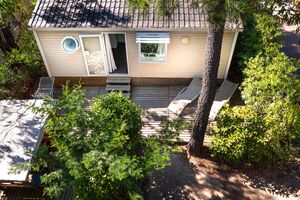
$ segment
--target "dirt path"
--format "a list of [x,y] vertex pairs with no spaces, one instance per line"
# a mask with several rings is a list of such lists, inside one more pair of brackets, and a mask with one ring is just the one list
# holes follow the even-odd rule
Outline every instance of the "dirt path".
[[285,24],[284,23],[281,27],[281,29],[283,33],[282,40],[284,45],[282,49],[282,50],[288,57],[299,59],[300,57],[300,47],[299,43],[300,37],[300,32],[296,33],[297,26],[289,26]]
[[[298,173],[280,176],[281,172],[267,173],[263,169],[263,172],[257,172],[256,170],[238,169],[234,169],[226,165],[215,162],[210,158],[197,158],[193,157],[188,159],[185,153],[181,153],[172,156],[171,166],[160,172],[156,173],[150,181],[147,190],[146,199],[151,200],[169,199],[180,200],[190,199],[193,200],[217,200],[221,199],[240,200],[262,200],[285,199],[298,199],[300,194],[300,177],[299,166],[295,166]],[[278,177],[283,182],[282,185],[278,182]],[[291,185],[284,183],[285,181],[288,181]],[[271,176],[270,180],[266,177]]]

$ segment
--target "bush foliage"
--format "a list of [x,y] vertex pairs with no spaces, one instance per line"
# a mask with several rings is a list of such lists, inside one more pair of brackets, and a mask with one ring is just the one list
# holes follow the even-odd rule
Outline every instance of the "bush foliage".
[[14,34],[13,38],[18,47],[13,49],[10,51],[2,52],[0,49],[0,99],[15,98],[28,98],[33,93],[34,87],[39,77],[45,74],[45,70],[43,64],[39,51],[34,39],[32,32],[28,30],[27,25],[34,7],[35,0],[2,0],[0,3],[0,26],[6,26],[10,28]]
[[3,54],[0,53],[0,60],[2,61],[0,64],[0,99],[17,98],[21,99],[31,97],[28,95],[33,94],[33,89],[35,88],[35,84],[38,78],[46,73],[38,50],[34,43],[34,39],[31,34],[33,33],[25,32],[26,35],[23,42],[28,42],[20,47],[20,49],[13,49],[11,52]]
[[51,149],[43,146],[35,158],[33,169],[38,170],[47,169],[46,173],[42,176],[42,183],[46,185],[45,191],[48,196],[57,197],[67,188],[72,188],[75,194],[78,199],[142,199],[140,187],[141,181],[151,175],[152,171],[162,169],[168,165],[170,159],[169,154],[177,149],[169,145],[176,136],[178,128],[175,122],[175,129],[170,128],[170,131],[165,131],[163,135],[146,138],[142,137],[141,132],[142,122],[141,117],[142,113],[142,109],[127,98],[118,93],[112,93],[108,95],[96,97],[92,101],[90,106],[85,106],[84,92],[80,86],[77,86],[72,90],[65,86],[62,96],[58,100],[46,99],[44,107],[36,111],[48,115],[45,129],[51,141]]
[[253,15],[249,14],[242,17],[246,18],[243,20],[244,26],[244,31],[240,33],[238,38],[236,55],[238,62],[239,66],[243,69],[247,66],[249,59],[255,57],[258,53],[263,52],[271,45],[273,49],[278,49],[282,47],[282,43],[280,41],[281,32],[278,25],[278,21],[275,17],[271,17],[266,14],[259,14]]
[[[255,15],[255,25],[248,34],[251,35],[255,28],[255,37],[250,39],[251,44],[248,44],[252,49],[248,49],[243,58],[245,67],[243,71],[245,78],[242,84],[242,95],[246,105],[232,108],[226,107],[217,118],[216,126],[214,129],[215,134],[212,145],[213,155],[235,162],[256,163],[263,163],[274,166],[278,163],[288,161],[292,158],[293,146],[293,142],[300,134],[300,80],[294,75],[294,71],[299,67],[298,63],[287,57],[284,53],[280,52],[281,43],[278,37],[282,35],[281,34],[278,23],[271,15]],[[259,41],[259,45],[251,43],[254,41]],[[253,50],[257,53],[252,56]]]

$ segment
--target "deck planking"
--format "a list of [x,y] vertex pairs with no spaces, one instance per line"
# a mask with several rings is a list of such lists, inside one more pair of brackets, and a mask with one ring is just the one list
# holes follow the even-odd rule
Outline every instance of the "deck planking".
[[[140,106],[145,110],[145,114],[142,119],[143,123],[143,127],[141,131],[143,135],[147,137],[147,136],[159,134],[161,129],[163,128],[166,122],[169,122],[177,118],[176,114],[169,112],[167,108],[170,103],[173,99],[186,85],[181,85],[177,86],[132,86],[131,93],[131,100]],[[180,133],[178,140],[180,142],[187,142],[190,140],[191,132],[191,128],[192,122],[194,118],[194,113],[196,108],[197,100],[195,100],[184,109],[179,117],[180,120],[190,121],[191,125],[185,130]],[[87,98],[88,102],[93,98],[99,95],[108,94],[104,86],[94,86],[90,87],[84,87],[85,91],[85,98]],[[54,97],[58,97],[61,93],[61,89],[56,88],[54,91]]]
[[38,191],[31,188],[21,187],[9,187],[7,188],[0,188],[0,199],[3,200],[50,200],[50,198],[44,197],[42,191]]

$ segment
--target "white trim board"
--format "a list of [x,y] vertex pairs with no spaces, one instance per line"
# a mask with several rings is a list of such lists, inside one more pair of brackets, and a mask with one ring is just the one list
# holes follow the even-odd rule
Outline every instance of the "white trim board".
[[234,37],[233,39],[231,48],[227,64],[224,75],[224,79],[228,79],[227,78],[229,71],[233,55],[235,48],[235,47],[237,40],[239,32],[235,32]]
[[40,42],[38,35],[36,31],[33,31],[34,36],[36,41],[42,57],[42,59],[46,68],[47,72],[49,77],[53,77],[52,76],[48,63],[47,59],[43,50],[43,48]]
[[[128,48],[127,33],[126,32],[122,32],[120,33],[124,34],[125,40],[126,55],[127,69],[127,74],[125,74],[123,75],[130,76],[130,70],[129,61]],[[115,34],[118,34],[118,32],[115,32]],[[114,34],[113,32],[112,34]]]

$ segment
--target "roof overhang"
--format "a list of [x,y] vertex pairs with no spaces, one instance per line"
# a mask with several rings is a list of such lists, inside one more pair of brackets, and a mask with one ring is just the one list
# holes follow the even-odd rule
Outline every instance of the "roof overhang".
[[[70,28],[66,28],[50,27],[34,28],[30,27],[27,29],[34,31],[72,31],[76,32],[76,31],[99,32],[204,32],[202,33],[207,32],[207,29],[200,28],[196,29],[188,28],[182,28],[178,29],[170,28],[143,28],[139,29],[133,28],[107,28],[87,27],[89,28],[84,27],[80,27],[76,28],[77,27]],[[225,32],[242,32],[243,30],[243,28],[240,28],[236,29],[225,29]]]

